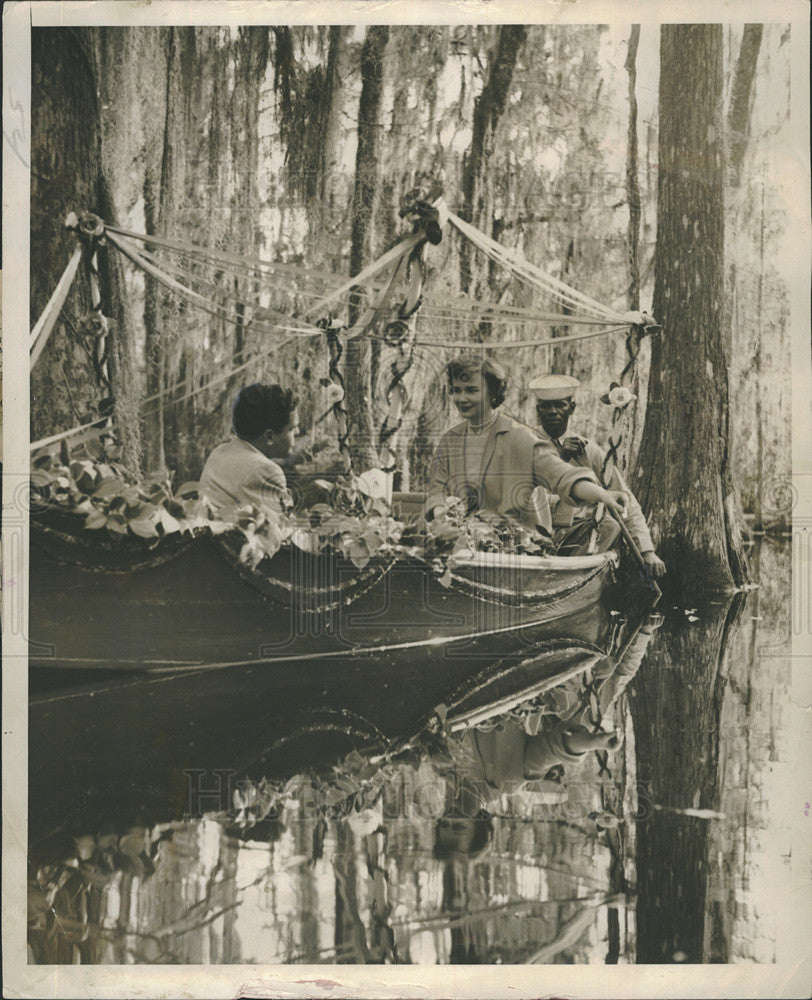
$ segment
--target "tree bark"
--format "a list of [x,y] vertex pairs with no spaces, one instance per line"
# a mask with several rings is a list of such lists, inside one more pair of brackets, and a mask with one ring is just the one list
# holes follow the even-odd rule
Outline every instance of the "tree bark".
[[[389,26],[369,26],[361,55],[362,88],[359,103],[357,152],[356,157],[350,271],[351,275],[358,274],[373,255],[374,216],[378,192],[380,148],[380,108],[383,85],[384,60],[389,34]],[[371,342],[366,339],[356,338],[348,343],[344,366],[346,385],[350,453],[355,468],[360,471],[377,465],[372,407],[372,390],[371,377],[372,357]],[[350,309],[350,326],[359,315],[359,305],[353,304]]]
[[[200,61],[194,28],[169,28],[166,34],[167,67],[166,110],[157,223],[159,234],[194,240],[199,219],[196,214],[196,174],[199,133],[197,126],[202,95],[199,85]],[[195,365],[195,340],[199,332],[200,315],[178,297],[161,291],[158,301],[158,335],[160,343],[157,349],[158,377],[165,388],[172,386],[176,389],[163,403],[163,448],[165,464],[180,482],[195,477],[199,471],[194,430],[195,416],[195,400],[186,398],[192,384]],[[156,460],[160,458],[153,444]]]
[[[74,249],[75,237],[63,227],[68,212],[86,210],[99,213],[100,155],[100,110],[96,95],[96,79],[88,43],[81,29],[36,28],[32,32],[31,63],[31,155],[30,326],[34,325],[48,301]],[[103,394],[86,351],[72,335],[80,317],[92,307],[83,267],[79,269],[62,312],[64,319],[57,322],[31,376],[31,437],[37,439],[99,417],[97,408]]]
[[[165,29],[166,85],[164,130],[159,179],[148,166],[144,187],[145,219],[148,232],[166,236],[175,236],[176,221],[183,204],[186,126],[181,88],[181,59],[182,29],[170,27]],[[146,335],[147,397],[165,392],[168,382],[168,343],[172,333],[178,334],[177,306],[150,278],[146,278],[144,316]],[[160,395],[158,399],[146,405],[145,434],[145,467],[149,474],[164,474],[167,465],[164,439],[167,424],[175,426],[174,414],[168,413],[166,396]],[[174,453],[176,442],[170,433],[170,448]]]
[[668,565],[670,584],[706,590],[728,590],[745,579],[742,545],[732,513],[734,496],[728,465],[728,383],[723,338],[724,194],[723,186],[722,71],[723,38],[721,25],[664,25],[661,30],[660,114],[657,255],[655,271],[654,314],[664,329],[653,341],[646,423],[641,444],[635,488],[654,531],[659,550]]
[[733,79],[727,124],[729,137],[729,150],[728,154],[731,184],[736,187],[740,184],[743,161],[749,136],[752,105],[754,94],[754,82],[763,33],[763,24],[745,24],[739,53]]
[[[629,118],[627,135],[626,192],[629,211],[628,233],[629,283],[627,294],[627,305],[630,310],[639,310],[641,283],[639,257],[641,210],[638,163],[639,148],[638,143],[638,110],[636,94],[636,63],[640,32],[640,24],[634,24],[631,28],[625,63],[628,79]],[[639,438],[643,416],[640,395],[640,369],[638,364],[633,367],[630,390],[637,397],[626,411],[626,428],[620,450],[618,465],[624,475],[628,467],[634,462],[635,445]]]
[[634,24],[631,28],[625,65],[628,75],[629,117],[627,147],[626,183],[629,212],[628,238],[629,244],[629,275],[628,306],[630,310],[639,310],[640,304],[639,240],[641,207],[637,160],[638,156],[636,80],[636,61],[640,32],[640,24]]
[[[487,82],[474,104],[473,125],[471,144],[463,165],[462,187],[463,203],[460,207],[460,216],[478,228],[490,231],[493,224],[489,194],[488,171],[494,136],[505,107],[519,51],[527,36],[527,29],[521,25],[504,25],[499,28],[495,49],[491,59]],[[464,240],[460,252],[460,287],[465,294],[470,290],[473,279],[470,245]]]
[[347,41],[350,30],[346,26],[332,25],[329,31],[329,45],[324,87],[320,108],[320,162],[319,195],[325,205],[325,209],[331,212],[336,195],[335,186],[335,175],[339,166],[341,147],[341,122],[342,80],[345,68]]
[[347,76],[348,42],[352,29],[346,26],[334,25],[329,28],[326,66],[313,67],[309,72],[303,94],[297,98],[300,108],[296,143],[288,142],[287,173],[294,190],[300,190],[308,220],[307,258],[312,261],[325,262],[336,273],[343,269],[343,245],[346,237],[342,217],[345,204],[342,198],[341,179],[342,140],[344,131],[342,116],[345,99],[345,80]]
[[[145,407],[143,434],[144,438],[144,466],[147,473],[158,473],[166,467],[163,445],[164,409],[163,385],[164,355],[160,327],[160,291],[156,282],[146,275],[144,295],[145,360],[146,366],[146,397],[150,400]],[[156,185],[152,170],[148,166],[144,182],[144,203],[145,225],[148,233],[156,231],[158,215]]]

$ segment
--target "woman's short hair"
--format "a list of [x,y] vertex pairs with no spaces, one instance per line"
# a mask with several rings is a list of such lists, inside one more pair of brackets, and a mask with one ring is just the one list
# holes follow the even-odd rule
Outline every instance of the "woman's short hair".
[[232,424],[234,432],[239,438],[249,439],[258,437],[268,429],[278,434],[290,423],[291,417],[298,404],[298,399],[290,389],[284,389],[278,384],[269,385],[257,383],[242,387],[233,405],[232,412]]
[[488,359],[483,359],[473,356],[467,356],[451,361],[446,368],[447,379],[450,388],[453,379],[465,381],[476,375],[481,375],[486,386],[491,407],[496,408],[502,404],[506,396],[508,385],[507,372],[501,365]]

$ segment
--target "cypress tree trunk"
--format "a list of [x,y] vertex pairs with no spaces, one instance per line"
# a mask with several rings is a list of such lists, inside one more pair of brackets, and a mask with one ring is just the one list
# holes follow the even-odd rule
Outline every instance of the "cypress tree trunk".
[[[490,64],[488,78],[474,105],[473,126],[471,145],[464,161],[462,183],[463,203],[460,207],[460,216],[479,228],[490,232],[493,226],[488,179],[489,160],[495,132],[504,111],[519,51],[527,36],[527,29],[522,25],[504,25],[499,28],[495,49]],[[473,274],[470,245],[463,240],[460,252],[460,283],[462,291],[467,293],[473,284]]]
[[728,388],[723,336],[724,201],[724,135],[721,111],[723,35],[721,25],[664,25],[661,30],[660,116],[657,242],[653,312],[664,329],[653,341],[647,415],[634,487],[659,541],[658,548],[669,567],[670,583],[708,590],[728,590],[744,579],[743,549],[733,516],[734,496],[728,465]]
[[[161,394],[163,387],[164,355],[161,332],[159,287],[152,278],[146,275],[144,290],[144,308],[146,387],[146,396],[149,401],[145,404],[143,428],[144,450],[144,466],[147,473],[160,472],[165,468],[163,441],[164,415],[164,398]],[[144,210],[147,233],[156,233],[158,223],[157,186],[154,172],[148,164],[144,181]]]
[[[629,310],[638,310],[640,306],[640,283],[639,248],[641,213],[641,201],[638,168],[638,111],[636,93],[636,64],[640,33],[640,25],[636,24],[631,27],[625,63],[628,79],[629,117],[627,136],[626,179],[626,191],[629,210],[628,235],[629,270],[629,285],[627,295],[627,302]],[[640,388],[639,367],[635,366],[630,390],[638,397],[627,410],[627,428],[621,448],[619,467],[625,476],[628,467],[633,464],[641,427],[642,417],[640,406]]]
[[750,122],[756,70],[763,34],[763,24],[745,24],[733,80],[728,118],[730,176],[733,185],[737,187],[741,180],[741,172],[750,129]]
[[[144,186],[145,218],[148,232],[164,236],[174,236],[176,219],[182,203],[185,144],[185,118],[180,94],[181,28],[166,28],[164,37],[167,69],[164,129],[159,178],[148,165]],[[170,364],[168,343],[171,335],[179,332],[176,306],[152,279],[146,278],[144,318],[146,333],[147,397],[162,393],[167,387]],[[167,413],[167,397],[161,394],[158,399],[146,405],[145,434],[145,465],[147,473],[162,474],[167,466],[164,441],[166,425],[174,426],[174,415]],[[169,433],[170,448],[174,451],[173,434]]]
[[627,301],[630,310],[638,310],[640,306],[639,236],[640,230],[641,204],[638,174],[637,101],[636,96],[636,60],[640,34],[640,24],[634,24],[631,29],[625,65],[628,75],[629,116],[627,146],[626,179],[627,198],[629,209],[628,240],[629,244],[629,266],[630,280]]
[[[358,128],[350,267],[351,276],[357,274],[372,259],[373,249],[374,215],[378,193],[380,148],[380,107],[383,85],[383,65],[389,33],[389,26],[369,26],[361,55],[362,88],[359,103]],[[376,466],[375,428],[373,423],[371,374],[372,362],[371,341],[354,338],[346,347],[345,372],[350,450],[354,466],[359,471]],[[350,309],[350,324],[354,323],[358,315],[358,306]]]
[[[194,27],[167,28],[167,100],[159,204],[158,233],[186,240],[190,235],[190,222],[187,195],[187,184],[191,170],[194,146],[192,99],[196,66],[196,44]],[[190,407],[184,397],[189,387],[184,381],[191,370],[190,341],[197,333],[198,313],[190,316],[187,303],[174,294],[161,291],[160,330],[163,361],[162,381],[165,387],[174,386],[164,406],[163,446],[167,468],[181,480],[191,476],[188,458]]]
[[325,77],[319,107],[318,136],[319,155],[318,166],[318,231],[311,231],[310,238],[319,260],[323,260],[332,271],[340,272],[342,267],[342,240],[341,211],[344,207],[341,195],[342,114],[347,66],[347,45],[351,28],[334,25],[329,28],[329,43]]
[[[63,227],[68,212],[86,210],[101,214],[98,198],[101,178],[100,111],[96,97],[96,82],[89,42],[80,29],[37,28],[32,31],[31,152],[30,326],[37,321],[73,253],[76,238]],[[72,335],[80,317],[91,309],[88,284],[81,266],[64,308],[31,375],[31,437],[35,440],[99,417],[97,407],[103,394],[87,352]]]

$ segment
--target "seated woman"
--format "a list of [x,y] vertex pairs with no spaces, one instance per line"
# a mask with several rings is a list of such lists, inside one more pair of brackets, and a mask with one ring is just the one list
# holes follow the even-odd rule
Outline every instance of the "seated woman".
[[226,516],[230,510],[245,505],[281,510],[291,505],[285,474],[278,461],[288,457],[294,445],[298,428],[297,399],[293,392],[278,385],[253,384],[242,388],[233,406],[233,435],[214,449],[207,459],[200,480],[201,492],[210,502],[219,516]]
[[543,441],[528,427],[497,411],[507,392],[508,383],[506,371],[493,361],[471,357],[452,361],[447,367],[447,377],[452,401],[463,420],[443,435],[436,450],[429,472],[429,495],[425,505],[426,515],[430,517],[449,495],[467,500],[469,514],[483,509],[517,519],[529,530],[540,529],[549,536],[552,532],[552,522],[548,503],[533,503],[533,492],[538,485],[577,505],[603,503],[622,515],[624,510],[625,493],[602,489],[591,470],[574,466],[562,460],[552,443]]

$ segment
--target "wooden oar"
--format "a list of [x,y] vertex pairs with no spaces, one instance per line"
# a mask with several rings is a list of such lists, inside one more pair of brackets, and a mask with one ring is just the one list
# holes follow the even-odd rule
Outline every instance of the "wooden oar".
[[632,537],[623,519],[612,509],[607,507],[611,515],[619,526],[622,535],[643,573],[648,585],[655,594],[658,601],[662,596],[662,592],[659,586],[655,580],[650,578],[647,565],[636,543]]

